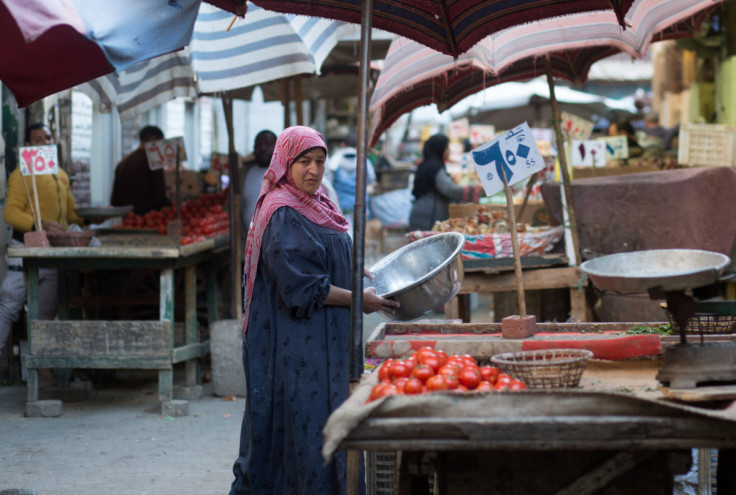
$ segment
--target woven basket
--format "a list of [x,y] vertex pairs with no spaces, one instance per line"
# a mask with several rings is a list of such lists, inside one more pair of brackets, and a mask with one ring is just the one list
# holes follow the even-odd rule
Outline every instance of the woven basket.
[[[703,334],[733,334],[736,330],[736,315],[725,315],[709,313],[694,313],[691,317],[685,330],[685,334],[692,334],[696,335]],[[679,327],[675,322],[671,313],[666,307],[662,307],[670,324],[675,331],[679,331]]]
[[491,361],[503,371],[517,379],[524,381],[528,388],[533,389],[566,388],[573,388],[578,386],[588,360],[593,357],[593,352],[583,349],[550,349],[546,350],[527,351],[499,354],[491,357]]
[[71,246],[76,247],[84,247],[88,246],[95,232],[87,231],[65,231],[63,232],[47,231],[46,234],[51,246],[58,247],[67,247]]

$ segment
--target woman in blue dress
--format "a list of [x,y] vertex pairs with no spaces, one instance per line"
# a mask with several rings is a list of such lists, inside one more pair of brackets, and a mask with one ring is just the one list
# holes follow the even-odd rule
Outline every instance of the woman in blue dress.
[[[312,128],[298,126],[285,129],[278,138],[269,168],[265,175],[246,245],[244,283],[243,359],[247,390],[239,455],[235,463],[231,495],[346,494],[346,457],[343,451],[325,466],[321,453],[323,441],[322,431],[329,414],[348,398],[349,327],[352,243],[347,233],[348,224],[337,206],[329,200],[321,185],[327,149],[322,136]],[[363,311],[369,313],[380,310],[393,311],[399,303],[377,296],[373,287],[363,293]]]

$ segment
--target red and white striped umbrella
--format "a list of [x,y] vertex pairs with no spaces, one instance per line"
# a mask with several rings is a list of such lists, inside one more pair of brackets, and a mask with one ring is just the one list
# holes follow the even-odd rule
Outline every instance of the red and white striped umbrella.
[[622,30],[615,15],[608,10],[590,14],[576,14],[520,25],[489,36],[455,59],[406,38],[398,38],[392,42],[372,96],[369,109],[372,117],[369,142],[374,145],[379,137],[398,117],[417,107],[435,103],[440,111],[446,110],[465,97],[499,83],[526,80],[545,74],[544,57],[550,57],[552,76],[576,83],[584,82],[591,65],[597,61],[622,51],[638,57],[644,54],[652,41],[689,36],[695,30],[715,2],[711,0],[669,0],[665,2],[654,0],[642,0],[635,3],[627,16],[628,28]]

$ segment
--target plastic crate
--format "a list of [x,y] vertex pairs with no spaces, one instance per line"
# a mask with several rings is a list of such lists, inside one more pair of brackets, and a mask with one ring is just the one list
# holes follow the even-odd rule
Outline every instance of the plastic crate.
[[367,495],[395,495],[397,491],[397,483],[398,479],[397,472],[397,452],[381,451],[365,451],[367,487],[366,491]]
[[678,163],[691,166],[736,166],[736,128],[728,126],[715,124],[683,124],[679,130]]

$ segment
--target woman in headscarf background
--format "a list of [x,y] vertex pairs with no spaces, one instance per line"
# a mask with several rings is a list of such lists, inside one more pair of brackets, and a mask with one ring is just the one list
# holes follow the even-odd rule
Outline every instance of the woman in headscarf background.
[[419,165],[415,174],[414,183],[412,193],[414,197],[409,219],[409,227],[411,231],[430,231],[437,221],[443,221],[449,218],[449,203],[477,202],[483,193],[483,189],[481,185],[460,186],[455,183],[445,168],[445,162],[449,155],[449,138],[442,133],[431,136],[425,143],[423,150],[423,160]]
[[[265,174],[246,245],[244,279],[243,361],[246,379],[246,404],[242,427],[239,455],[233,469],[235,475],[230,494],[346,494],[346,455],[342,451],[325,467],[322,457],[323,428],[331,412],[347,399],[349,382],[348,370],[351,291],[352,242],[347,232],[348,224],[338,208],[327,196],[321,185],[327,150],[323,137],[312,128],[298,126],[285,129],[277,140],[269,168]],[[363,292],[363,309],[366,314],[381,310],[393,311],[399,303],[376,296],[374,287]]]

